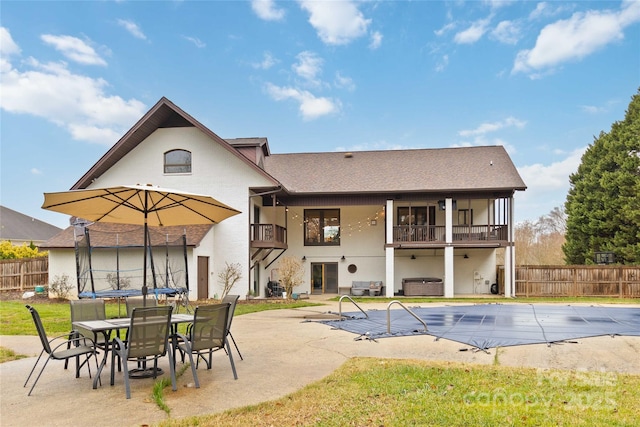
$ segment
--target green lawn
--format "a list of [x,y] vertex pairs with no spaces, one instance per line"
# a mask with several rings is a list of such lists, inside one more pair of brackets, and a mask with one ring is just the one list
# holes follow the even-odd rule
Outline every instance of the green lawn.
[[[498,358],[493,366],[411,360],[353,358],[328,377],[278,400],[211,415],[175,420],[170,418],[159,425],[166,427],[251,425],[256,426],[453,426],[483,426],[506,425],[529,426],[636,426],[640,409],[640,375],[596,372],[557,371],[526,368],[512,368],[500,366]],[[0,301],[0,334],[35,335],[35,327],[22,301]],[[71,328],[69,303],[36,302],[32,304],[39,310],[49,334],[64,333]],[[584,299],[523,299],[509,300],[497,299],[467,299],[445,300],[470,303],[506,302],[619,303],[634,304],[640,301],[596,298]],[[238,304],[235,315],[266,310],[318,305],[299,301],[290,303],[279,302]],[[443,302],[443,299],[407,298],[402,302]],[[118,316],[118,304],[108,303],[107,316]],[[356,298],[359,301],[387,303],[387,298]],[[0,360],[12,360],[17,355],[0,350]]]
[[182,420],[167,420],[159,425],[165,427],[210,426],[393,426],[636,426],[640,409],[640,376],[612,373],[555,371],[495,366],[483,366],[446,362],[353,358],[326,378],[278,400],[207,416],[190,417]]
[[[54,336],[71,331],[70,312],[70,306],[68,302],[52,302],[47,300],[37,301],[0,301],[0,335],[36,335],[37,333],[30,314],[24,305],[31,304],[39,313],[48,336]],[[286,302],[282,300],[261,303],[237,304],[235,314],[236,316],[249,313],[268,310],[301,307],[319,305],[308,301]],[[106,307],[106,313],[108,318],[124,317],[126,312],[124,303],[107,302]],[[183,307],[179,312],[184,312]]]

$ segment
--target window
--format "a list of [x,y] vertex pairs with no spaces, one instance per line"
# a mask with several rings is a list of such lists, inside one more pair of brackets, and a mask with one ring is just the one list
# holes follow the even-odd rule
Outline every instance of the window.
[[398,212],[397,217],[398,225],[427,225],[427,207],[398,207],[397,212]]
[[458,210],[458,225],[473,225],[473,210],[471,209],[462,209]]
[[177,149],[169,151],[164,154],[164,173],[170,174],[175,173],[191,173],[191,152],[184,150]]
[[315,209],[304,211],[305,220],[304,221],[304,245],[340,245],[340,213],[339,209]]

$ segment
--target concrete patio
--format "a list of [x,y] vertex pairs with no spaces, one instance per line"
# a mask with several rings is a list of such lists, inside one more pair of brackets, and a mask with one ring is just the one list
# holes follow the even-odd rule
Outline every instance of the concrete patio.
[[[329,311],[338,312],[338,302],[322,301],[323,306],[286,310],[275,310],[239,316],[234,319],[232,332],[245,360],[240,359],[233,348],[239,379],[234,380],[226,355],[220,352],[214,355],[213,370],[199,369],[200,389],[193,388],[190,369],[178,379],[178,391],[165,390],[166,401],[171,410],[171,418],[208,414],[280,398],[328,375],[352,357],[404,358],[490,365],[494,363],[495,348],[488,352],[462,351],[471,349],[462,344],[445,340],[436,341],[430,336],[386,338],[377,341],[355,340],[356,335],[343,331],[335,330],[311,320],[327,317]],[[23,388],[23,384],[41,348],[37,336],[1,336],[0,345],[34,357],[0,364],[0,426],[44,425],[51,426],[132,426],[151,425],[167,418],[167,414],[158,408],[150,398],[154,379],[131,380],[132,399],[125,399],[122,373],[116,373],[116,386],[109,386],[109,365],[102,371],[102,386],[94,391],[85,369],[79,379],[74,378],[73,370],[64,371],[62,362],[50,361],[31,397],[27,396],[28,388]],[[499,365],[508,366],[640,374],[640,337],[607,337],[582,339],[575,343],[552,345],[532,345],[500,348],[498,354]],[[385,304],[362,304],[363,309],[385,309]],[[353,306],[343,306],[343,311],[353,311]]]

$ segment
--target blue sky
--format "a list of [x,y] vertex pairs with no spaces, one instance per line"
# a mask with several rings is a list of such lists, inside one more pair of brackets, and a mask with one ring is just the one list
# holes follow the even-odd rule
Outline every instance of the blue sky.
[[152,106],[164,95],[223,138],[267,137],[272,153],[504,145],[529,188],[516,196],[516,220],[535,220],[565,202],[569,175],[576,170],[584,150],[601,131],[609,131],[612,123],[623,119],[628,103],[640,86],[640,1],[627,1],[305,1],[132,1],[40,2],[3,0],[0,4],[1,205],[64,228],[68,224],[66,216],[40,209],[44,192],[67,190]]

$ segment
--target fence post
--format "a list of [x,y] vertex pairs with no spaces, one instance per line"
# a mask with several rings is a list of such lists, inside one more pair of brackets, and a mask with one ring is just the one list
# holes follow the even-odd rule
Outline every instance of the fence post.
[[24,291],[24,268],[25,264],[23,260],[19,260],[19,269],[20,273],[19,278],[20,290],[21,292]]
[[618,270],[618,276],[619,294],[619,298],[623,298],[623,280],[622,282],[623,271],[622,267],[619,267]]

